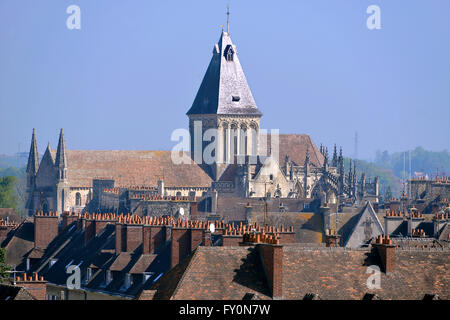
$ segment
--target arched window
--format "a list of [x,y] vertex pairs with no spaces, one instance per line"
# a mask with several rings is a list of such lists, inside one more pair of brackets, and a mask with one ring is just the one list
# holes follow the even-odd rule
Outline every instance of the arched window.
[[77,191],[75,198],[75,205],[77,206],[81,206],[81,194],[78,192]]
[[227,61],[229,62],[233,61],[234,50],[233,49],[231,45],[228,45],[225,50],[225,56]]

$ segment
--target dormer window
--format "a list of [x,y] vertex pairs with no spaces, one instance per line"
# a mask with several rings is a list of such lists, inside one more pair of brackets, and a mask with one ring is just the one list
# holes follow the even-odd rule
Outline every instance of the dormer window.
[[151,272],[144,272],[143,277],[143,283],[144,283],[155,273]]
[[228,62],[232,62],[234,57],[234,50],[231,45],[228,45],[225,50],[224,54],[226,59]]
[[124,284],[121,289],[123,290],[127,290],[128,289],[132,286],[133,282],[132,275],[128,273],[125,275]]
[[50,268],[59,260],[56,258],[54,258],[50,260],[49,264],[49,268]]
[[240,101],[240,97],[238,96],[232,96],[232,100],[233,102],[237,102]]

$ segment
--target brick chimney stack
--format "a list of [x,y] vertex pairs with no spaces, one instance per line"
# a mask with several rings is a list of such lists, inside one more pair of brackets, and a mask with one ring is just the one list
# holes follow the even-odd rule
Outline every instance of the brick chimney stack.
[[58,234],[59,220],[57,212],[49,212],[47,215],[42,212],[36,212],[34,219],[34,248],[46,249],[48,245]]
[[392,272],[395,270],[396,252],[396,246],[392,244],[392,240],[389,237],[389,235],[386,235],[384,240],[380,234],[377,238],[376,243],[372,245],[377,251],[381,262],[382,268],[385,273]]
[[47,281],[45,281],[43,277],[39,277],[37,273],[34,273],[33,276],[28,276],[24,273],[22,277],[16,277],[15,281],[17,286],[22,287],[29,292],[32,296],[38,300],[46,300],[46,295]]
[[283,246],[275,244],[265,244],[258,244],[257,249],[259,250],[260,256],[264,269],[271,291],[273,300],[277,300],[282,299],[283,295],[283,257]]
[[121,222],[117,222],[115,226],[115,251],[116,255],[118,255],[123,251],[122,249],[123,245],[122,236],[122,229],[123,225]]
[[340,240],[341,236],[338,234],[337,234],[335,230],[332,230],[328,229],[327,228],[325,237],[326,247],[339,247],[340,245]]
[[73,212],[65,211],[62,216],[62,227],[61,231],[65,229],[73,223],[73,222],[78,221],[78,220],[80,216],[79,214]]

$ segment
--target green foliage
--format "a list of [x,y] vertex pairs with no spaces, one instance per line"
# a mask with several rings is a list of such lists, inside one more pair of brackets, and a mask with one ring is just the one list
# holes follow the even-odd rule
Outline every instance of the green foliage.
[[[7,168],[0,168],[0,181],[4,177],[15,177],[16,181],[14,186],[15,194],[17,199],[17,203],[16,207],[13,207],[19,215],[23,215],[25,213],[26,193],[26,167],[17,168],[13,167],[9,167]],[[0,207],[9,207],[5,204],[2,204],[2,202],[0,199]],[[1,193],[1,186],[0,191]]]
[[6,280],[9,276],[7,272],[11,270],[10,266],[6,264],[6,249],[4,248],[0,248],[0,283],[2,283],[5,278]]
[[11,176],[13,176],[19,178],[25,178],[26,174],[26,167],[17,168],[15,167],[9,166],[11,167],[4,168],[0,168],[0,177]]
[[[401,191],[402,186],[401,179],[395,176],[392,170],[381,167],[374,163],[363,160],[356,160],[356,165],[357,177],[359,181],[362,172],[364,172],[366,176],[366,180],[370,178],[379,177],[379,195],[385,195],[389,187],[392,198],[392,193],[399,194]],[[347,171],[349,167],[349,158],[344,158],[344,165]]]
[[18,203],[18,198],[17,193],[15,187],[17,182],[17,178],[13,176],[5,176],[7,177],[0,178],[0,207],[5,208],[13,208],[17,211]]
[[[440,152],[428,151],[421,147],[418,147],[411,151],[411,172],[414,176],[414,172],[420,172],[426,174],[431,177],[435,176],[438,171],[439,175],[450,175],[450,153],[446,150]],[[375,160],[375,164],[381,167],[392,170],[397,177],[409,177],[409,151],[390,154],[386,151],[383,152],[377,151]]]

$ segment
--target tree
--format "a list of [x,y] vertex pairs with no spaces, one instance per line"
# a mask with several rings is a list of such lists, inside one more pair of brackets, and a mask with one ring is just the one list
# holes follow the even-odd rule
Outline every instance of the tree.
[[3,178],[0,177],[0,207],[3,208],[13,208],[17,211],[18,200],[17,193],[15,189],[15,186],[17,182],[17,178],[13,176],[6,176]]
[[7,272],[11,270],[10,266],[6,264],[6,249],[4,248],[0,248],[0,283],[3,283],[3,280],[8,278],[9,276]]

